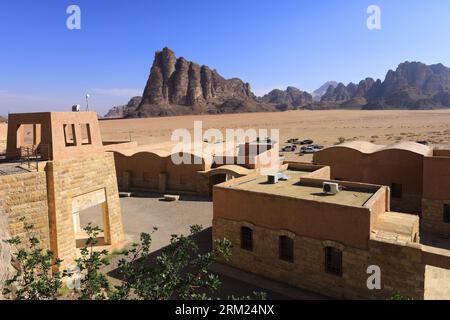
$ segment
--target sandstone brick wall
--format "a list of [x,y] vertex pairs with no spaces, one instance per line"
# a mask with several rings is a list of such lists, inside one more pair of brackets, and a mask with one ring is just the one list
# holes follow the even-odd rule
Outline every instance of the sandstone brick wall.
[[[31,172],[29,173],[17,174],[0,177],[0,207],[2,207],[8,219],[10,235],[23,237],[27,235],[24,228],[24,223],[32,224],[35,227],[33,233],[40,239],[44,248],[48,248],[49,244],[49,227],[48,212],[47,191],[46,176],[45,172]],[[20,220],[24,217],[25,221]]]
[[426,234],[447,238],[450,238],[450,223],[444,223],[444,212],[443,210],[444,204],[450,204],[450,199],[446,201],[444,200],[438,200],[422,199],[421,231]]
[[[230,265],[249,272],[332,297],[342,299],[389,299],[395,291],[400,291],[403,295],[419,299],[423,298],[424,278],[424,267],[420,262],[420,250],[414,247],[400,247],[392,244],[370,241],[369,250],[363,250],[350,247],[331,241],[308,238],[296,235],[286,230],[273,230],[256,226],[249,223],[217,218],[213,220],[213,239],[227,238],[232,241],[234,247]],[[325,246],[333,246],[343,250],[343,277],[331,275],[325,272],[324,250]],[[294,239],[294,263],[285,262],[279,259],[278,239],[279,235],[287,235]],[[368,278],[367,267],[372,264],[380,265],[382,274],[382,290],[369,290],[366,283]],[[253,240],[254,250],[251,252],[240,249],[240,226],[247,226],[253,229]]]
[[0,300],[2,300],[2,289],[5,282],[10,275],[11,269],[11,249],[9,244],[4,241],[10,239],[10,236],[7,216],[6,215],[3,209],[0,205]]
[[78,157],[72,159],[50,162],[47,167],[49,186],[50,220],[52,227],[50,231],[52,236],[52,250],[56,252],[59,258],[64,260],[62,266],[63,268],[71,264],[76,256],[75,238],[75,234],[73,222],[73,199],[79,196],[104,189],[106,196],[106,206],[109,213],[107,222],[110,227],[111,244],[114,245],[124,240],[121,210],[117,186],[117,180],[115,172],[114,159],[112,153],[99,153],[88,156]]

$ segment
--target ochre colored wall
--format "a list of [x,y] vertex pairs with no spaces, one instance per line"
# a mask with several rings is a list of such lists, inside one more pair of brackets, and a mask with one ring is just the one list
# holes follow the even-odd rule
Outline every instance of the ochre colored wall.
[[153,190],[158,190],[159,181],[160,177],[160,173],[166,173],[167,177],[167,187],[168,191],[190,192],[197,192],[199,188],[200,177],[198,172],[206,170],[206,165],[204,162],[200,164],[185,164],[175,165],[170,157],[161,157],[153,153],[146,153],[148,152],[138,153],[129,157],[124,156],[116,151],[114,154],[119,187],[123,187],[123,177],[125,172],[131,172],[131,188],[139,188]]
[[444,205],[446,204],[450,205],[450,157],[426,157],[424,160],[424,171],[423,175],[424,185],[423,187],[424,191],[422,205],[421,225],[422,231],[432,235],[443,237],[450,238],[450,223],[444,222]]
[[345,206],[341,205],[278,196],[225,188],[220,185],[213,188],[214,205],[214,219],[224,219],[238,221],[247,221],[262,227],[288,230],[297,234],[312,238],[332,240],[360,248],[367,248],[370,232],[370,208]]
[[427,199],[444,200],[450,200],[450,157],[424,157],[423,184],[423,198]]
[[[50,160],[56,160],[67,159],[77,155],[86,155],[103,151],[103,146],[96,112],[49,112],[47,113],[36,113],[14,114],[9,114],[7,152],[12,155],[18,152],[17,146],[21,144],[22,139],[21,130],[17,130],[18,126],[22,124],[41,124],[41,144],[50,146]],[[64,125],[71,125],[73,124],[75,128],[76,146],[66,146],[64,131]],[[91,143],[82,145],[82,132],[81,125],[89,123]]]
[[319,152],[314,155],[314,163],[331,167],[331,178],[362,182],[383,185],[390,187],[392,183],[397,183],[402,184],[402,199],[398,199],[392,198],[392,207],[394,210],[410,212],[419,212],[421,207],[422,190],[423,180],[423,156],[415,153],[403,150],[389,150],[378,152],[371,154],[364,154],[358,151],[348,148],[340,148],[336,147],[326,149]]

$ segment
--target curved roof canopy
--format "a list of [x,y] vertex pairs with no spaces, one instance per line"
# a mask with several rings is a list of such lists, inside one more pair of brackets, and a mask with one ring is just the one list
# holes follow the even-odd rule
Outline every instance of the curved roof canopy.
[[425,156],[429,156],[433,154],[433,150],[431,147],[417,143],[408,141],[400,142],[388,145],[380,145],[374,144],[370,142],[364,141],[353,141],[347,142],[333,147],[327,149],[338,148],[347,148],[355,150],[365,154],[372,154],[384,151],[395,150],[401,150]]

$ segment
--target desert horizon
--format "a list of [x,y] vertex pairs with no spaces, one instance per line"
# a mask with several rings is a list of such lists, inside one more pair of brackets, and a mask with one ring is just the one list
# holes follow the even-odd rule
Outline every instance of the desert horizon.
[[341,137],[347,140],[366,140],[378,144],[388,144],[403,140],[415,141],[420,140],[425,140],[432,144],[441,144],[450,142],[450,130],[448,126],[450,122],[450,109],[418,111],[408,110],[336,110],[314,111],[305,110],[265,113],[248,113],[217,115],[195,115],[153,118],[102,120],[100,126],[104,140],[129,140],[131,134],[131,140],[136,141],[140,144],[156,143],[170,140],[172,131],[178,128],[185,128],[192,131],[194,121],[202,121],[204,129],[214,128],[220,130],[241,128],[246,129],[280,129],[280,141],[282,145],[290,138],[311,138],[317,143],[329,146],[336,144]]

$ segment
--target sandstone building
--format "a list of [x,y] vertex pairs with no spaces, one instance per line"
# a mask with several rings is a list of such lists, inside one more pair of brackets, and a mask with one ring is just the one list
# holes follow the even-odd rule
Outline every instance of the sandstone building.
[[[233,142],[229,145],[225,142],[212,143],[208,142],[202,142],[190,145],[184,152],[175,152],[177,144],[172,142],[139,146],[135,143],[123,144],[116,144],[105,146],[105,149],[114,153],[119,189],[126,191],[151,191],[163,193],[168,192],[175,193],[194,194],[204,196],[212,195],[212,187],[216,184],[235,178],[258,172],[276,171],[280,168],[279,147],[278,142],[261,140],[241,144],[236,146]],[[177,164],[173,159],[174,155],[187,160]]]
[[368,142],[354,141],[328,148],[316,153],[313,161],[317,164],[331,166],[331,178],[337,180],[356,181],[389,186],[391,190],[391,201],[393,209],[403,212],[419,214],[421,219],[421,229],[426,236],[450,238],[450,150],[439,149],[411,142],[402,142],[386,146],[373,144]]
[[[436,222],[418,215],[391,211],[392,187],[382,174],[372,176],[376,183],[348,182],[347,178],[360,181],[362,173],[369,174],[364,167],[365,162],[354,154],[340,155],[335,148],[322,153],[335,152],[336,159],[329,157],[338,167],[319,165],[289,164],[283,168],[282,174],[290,179],[275,183],[266,176],[255,174],[225,182],[214,187],[213,239],[227,238],[233,242],[233,253],[229,264],[237,268],[298,287],[336,298],[349,299],[387,299],[397,292],[415,299],[450,299],[450,246],[434,245],[421,239],[422,229],[427,220],[433,228],[440,228],[441,221]],[[418,158],[427,155],[429,170],[444,170],[446,151],[428,153],[417,147],[419,155],[409,150],[404,151],[388,150],[384,156],[387,163],[382,164],[383,155],[379,155],[376,164],[383,168],[396,165],[397,160],[406,168],[421,169]],[[371,266],[379,267],[381,272],[381,289],[371,289],[367,285]],[[339,183],[341,191],[334,194],[323,193],[323,183]],[[413,186],[420,186],[414,179],[416,172],[411,170],[410,180],[399,180],[399,182],[410,182],[412,188],[404,188],[421,194],[421,188],[414,190]],[[435,192],[426,195],[435,198],[448,194],[450,189],[443,190],[446,179]],[[433,166],[434,160],[443,167]],[[417,177],[423,182],[421,172]],[[403,173],[395,171],[401,178]],[[443,194],[435,194],[439,190]]]
[[[36,234],[46,248],[50,248],[58,258],[63,260],[62,269],[72,265],[79,252],[78,247],[83,246],[86,235],[82,232],[79,219],[79,213],[91,207],[98,207],[103,217],[103,233],[99,239],[100,245],[112,248],[123,245],[124,236],[113,154],[104,152],[96,112],[46,112],[48,113],[9,114],[6,161],[0,163],[0,184],[4,187],[0,188],[0,207],[7,218],[10,236],[25,236],[24,223],[34,224]],[[15,159],[20,159],[23,163],[14,163]]]

